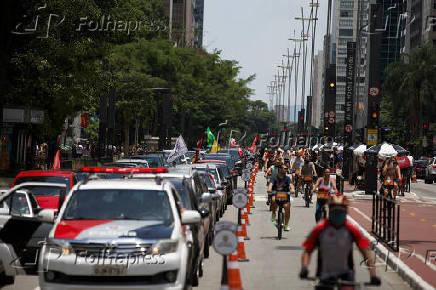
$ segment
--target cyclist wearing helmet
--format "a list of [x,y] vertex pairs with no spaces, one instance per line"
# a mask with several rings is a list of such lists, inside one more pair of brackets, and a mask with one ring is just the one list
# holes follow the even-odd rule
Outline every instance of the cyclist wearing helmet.
[[[295,192],[294,187],[292,181],[290,177],[286,175],[288,167],[282,163],[279,167],[278,174],[273,178],[271,180],[268,187],[268,193],[275,191],[288,192],[288,202],[284,205],[285,213],[285,223],[284,230],[289,232],[290,228],[289,226],[290,214],[290,203],[291,201],[290,194]],[[272,202],[273,203],[272,210],[272,214],[271,221],[274,222],[276,221],[276,217],[277,205],[273,195]]]
[[[370,244],[369,240],[365,238],[359,230],[359,229],[346,220],[348,203],[347,198],[343,195],[338,194],[331,197],[329,201],[329,219],[324,219],[318,223],[303,243],[304,251],[302,257],[302,267],[300,273],[300,278],[307,278],[311,255],[314,249],[318,246],[318,264],[316,276],[320,279],[320,284],[326,286],[340,279],[344,281],[354,282],[355,276],[353,261],[353,241],[357,245],[368,266],[372,285],[381,285],[380,278],[376,276],[376,272],[373,259],[371,257],[369,248]],[[321,289],[334,289],[326,287]]]
[[313,189],[313,177],[314,179],[317,175],[316,171],[315,166],[310,160],[310,155],[308,154],[307,153],[304,157],[304,162],[302,168],[302,173],[303,181],[311,181],[310,186],[310,203],[312,203]]
[[[318,188],[317,202],[316,206],[315,217],[317,223],[321,218],[322,216],[322,209],[327,203],[331,192],[338,193],[338,191],[336,187],[336,184],[332,178],[330,178],[330,169],[325,169],[324,174],[324,176],[319,178],[318,179],[314,187],[315,189]],[[313,193],[313,188],[312,190],[312,195]]]

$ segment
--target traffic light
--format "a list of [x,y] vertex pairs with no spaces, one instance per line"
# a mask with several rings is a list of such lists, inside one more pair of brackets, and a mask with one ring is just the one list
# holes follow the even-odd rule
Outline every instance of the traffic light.
[[424,121],[423,126],[423,135],[426,136],[427,136],[427,135],[429,131],[429,123],[428,121]]
[[298,131],[299,133],[303,133],[304,131],[304,123],[305,115],[305,111],[306,110],[302,109],[298,112]]
[[376,128],[378,127],[380,111],[379,106],[377,103],[373,102],[369,107],[369,113],[368,111],[369,119],[369,124],[370,128]]

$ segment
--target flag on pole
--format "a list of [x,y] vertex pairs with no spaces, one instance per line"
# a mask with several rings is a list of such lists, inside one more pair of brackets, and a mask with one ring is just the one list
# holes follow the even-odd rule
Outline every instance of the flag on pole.
[[53,163],[53,169],[58,170],[56,169],[60,169],[60,150],[58,150],[55,155]]
[[200,137],[197,143],[197,146],[194,157],[192,161],[192,163],[196,163],[197,162],[199,158],[199,154],[202,146],[204,133],[200,136]]
[[188,150],[183,138],[181,134],[176,141],[175,146],[173,150],[170,154],[168,158],[167,157],[167,162],[170,163],[177,159],[179,157],[187,152],[188,152]]
[[256,148],[256,144],[258,140],[258,136],[257,134],[254,140],[250,149],[251,154],[252,153],[254,152]]
[[211,147],[212,147],[215,139],[215,137],[211,131],[209,127],[207,129],[207,134],[208,146]]
[[241,147],[238,146],[238,152],[241,158],[243,155],[243,153]]
[[213,143],[210,153],[218,153],[218,146],[216,140],[214,140]]
[[236,141],[234,138],[231,138],[231,142],[230,146],[232,147],[236,147],[237,146]]

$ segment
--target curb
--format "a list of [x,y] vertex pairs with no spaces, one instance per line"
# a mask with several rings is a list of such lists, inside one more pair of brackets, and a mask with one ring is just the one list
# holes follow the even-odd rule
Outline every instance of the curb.
[[375,253],[393,269],[398,269],[396,271],[403,280],[409,284],[412,289],[425,290],[432,290],[436,289],[427,282],[422,279],[419,275],[396,256],[390,253],[390,252],[386,247],[379,243],[377,243],[376,239],[365,229],[352,218],[347,214],[347,219],[351,222],[370,240],[371,244],[374,248]]

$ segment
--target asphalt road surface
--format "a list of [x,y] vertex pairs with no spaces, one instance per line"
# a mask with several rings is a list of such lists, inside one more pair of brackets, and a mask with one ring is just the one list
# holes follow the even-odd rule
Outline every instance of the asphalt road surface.
[[431,184],[425,184],[423,180],[419,179],[417,183],[412,183],[411,186],[411,192],[415,193],[418,197],[428,201],[431,201],[436,202],[436,185],[435,183]]

